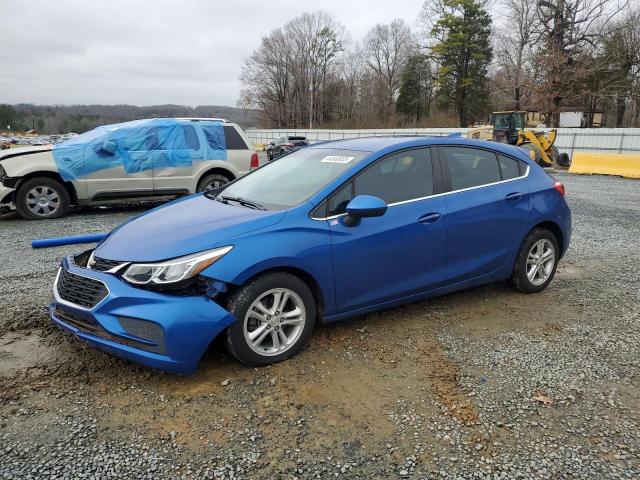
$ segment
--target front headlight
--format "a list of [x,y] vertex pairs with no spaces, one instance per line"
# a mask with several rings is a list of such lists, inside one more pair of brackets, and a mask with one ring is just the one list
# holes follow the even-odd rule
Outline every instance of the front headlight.
[[123,274],[123,278],[131,283],[140,285],[151,284],[156,284],[160,285],[180,282],[193,277],[218,260],[232,249],[232,245],[212,250],[182,257],[160,263],[140,264],[133,264],[129,266]]

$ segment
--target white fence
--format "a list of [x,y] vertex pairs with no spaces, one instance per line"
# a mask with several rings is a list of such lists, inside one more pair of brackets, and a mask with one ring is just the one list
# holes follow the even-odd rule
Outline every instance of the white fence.
[[[640,128],[626,128],[622,129],[604,128],[581,129],[567,128],[559,128],[556,145],[561,152],[567,152],[570,156],[576,151],[601,152],[612,153],[640,153]],[[436,136],[444,136],[457,132],[466,133],[468,129],[462,128],[421,128],[417,129],[365,129],[361,130],[307,129],[286,130],[270,129],[254,129],[245,130],[253,144],[265,144],[272,140],[282,136],[305,136],[312,142],[371,136],[427,135]]]

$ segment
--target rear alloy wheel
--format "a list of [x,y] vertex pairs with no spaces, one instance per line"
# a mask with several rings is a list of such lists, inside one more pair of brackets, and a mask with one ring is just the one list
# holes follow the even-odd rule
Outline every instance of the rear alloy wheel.
[[525,293],[534,293],[543,290],[551,281],[555,274],[559,258],[559,250],[557,240],[554,234],[548,230],[541,228],[532,231],[526,238],[517,256],[512,275],[509,281],[514,288]]
[[49,219],[62,217],[69,211],[70,199],[69,194],[65,187],[57,180],[45,177],[31,179],[21,184],[16,193],[15,201],[16,209],[21,216],[26,219]]
[[240,361],[248,365],[257,366],[279,362],[297,353],[303,346],[311,335],[315,322],[315,303],[312,293],[304,282],[293,275],[283,272],[273,272],[257,278],[236,291],[228,301],[228,310],[237,318],[237,322],[227,330],[226,345],[230,353]]
[[209,174],[202,178],[198,184],[197,192],[202,192],[216,189],[221,187],[230,182],[230,179],[226,176],[222,174]]

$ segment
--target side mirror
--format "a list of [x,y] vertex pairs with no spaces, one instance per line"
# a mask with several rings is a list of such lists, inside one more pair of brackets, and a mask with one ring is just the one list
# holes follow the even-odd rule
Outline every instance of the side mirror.
[[109,155],[114,155],[116,150],[117,146],[115,142],[111,140],[107,140],[105,141],[104,141],[101,147],[101,150],[105,153]]
[[368,195],[358,195],[349,202],[346,207],[347,216],[343,219],[346,226],[355,226],[359,224],[361,218],[372,217],[378,217],[384,215],[388,208],[388,205],[381,199],[377,197]]

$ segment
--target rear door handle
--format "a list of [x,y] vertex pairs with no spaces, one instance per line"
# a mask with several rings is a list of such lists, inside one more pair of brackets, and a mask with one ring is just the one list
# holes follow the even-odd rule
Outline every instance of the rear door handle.
[[510,193],[505,196],[505,199],[508,201],[515,202],[519,200],[523,197],[523,193],[519,192],[513,192],[515,193]]
[[423,224],[436,222],[441,216],[441,214],[436,212],[431,212],[433,213],[429,213],[422,216],[418,219],[418,222]]

